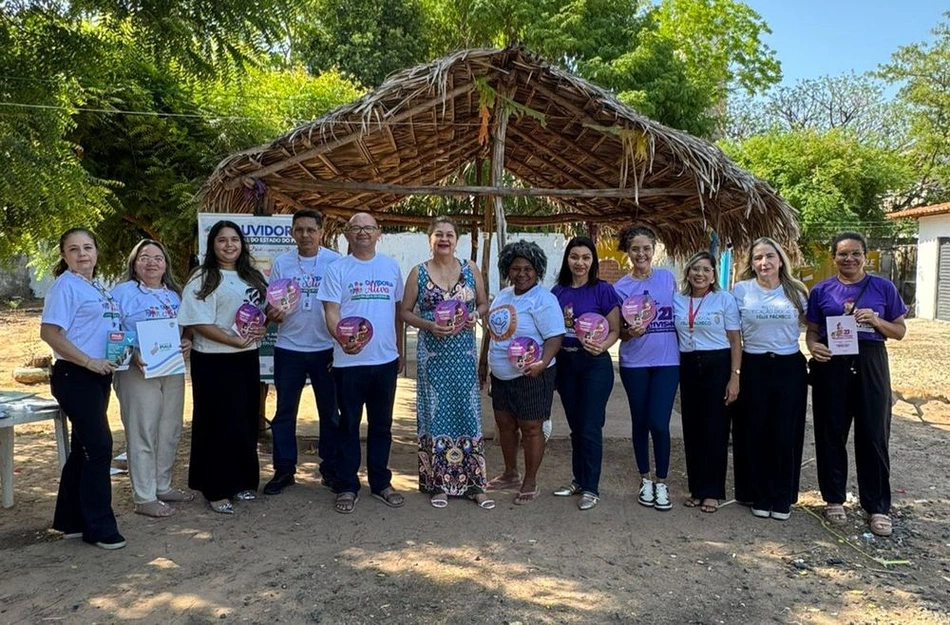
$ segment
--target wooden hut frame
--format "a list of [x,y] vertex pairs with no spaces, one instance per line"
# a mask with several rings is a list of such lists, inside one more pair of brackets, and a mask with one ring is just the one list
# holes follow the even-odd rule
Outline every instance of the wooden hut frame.
[[[520,48],[467,50],[391,75],[378,89],[282,136],[271,143],[233,155],[221,163],[200,192],[205,209],[214,212],[292,212],[302,207],[315,208],[328,217],[344,220],[361,211],[372,213],[382,225],[425,226],[431,217],[391,212],[392,207],[409,194],[487,197],[492,201],[474,202],[473,213],[455,216],[462,225],[491,232],[493,222],[503,244],[506,224],[525,227],[572,223],[618,227],[634,223],[650,224],[671,255],[682,257],[708,246],[710,231],[717,230],[720,239],[741,247],[766,234],[794,249],[799,234],[794,209],[763,181],[738,167],[715,145],[647,119],[608,92],[547,63]],[[545,215],[505,215],[501,199],[513,196],[548,197],[553,210]],[[464,165],[489,159],[490,177],[488,186],[454,184]],[[503,171],[515,176],[524,186],[503,186]]]

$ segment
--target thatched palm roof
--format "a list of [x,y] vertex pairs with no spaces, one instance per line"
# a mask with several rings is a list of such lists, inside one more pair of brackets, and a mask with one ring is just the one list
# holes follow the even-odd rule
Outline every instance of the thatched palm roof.
[[[218,212],[251,212],[264,206],[273,212],[292,212],[301,207],[315,208],[330,216],[345,218],[360,210],[376,213],[383,223],[414,223],[388,212],[408,193],[462,194],[476,192],[458,181],[461,168],[478,157],[488,158],[499,118],[510,112],[504,147],[504,168],[525,187],[503,191],[502,195],[542,195],[550,198],[553,212],[541,216],[509,216],[508,223],[518,226],[579,222],[598,223],[616,227],[641,222],[653,226],[671,253],[682,255],[707,246],[710,229],[739,246],[766,234],[793,245],[798,236],[794,209],[764,182],[738,167],[715,145],[647,119],[609,93],[516,47],[503,50],[468,50],[394,74],[377,89],[358,100],[283,135],[271,143],[236,154],[220,163],[200,195],[207,210]],[[483,223],[481,212],[469,221]]]

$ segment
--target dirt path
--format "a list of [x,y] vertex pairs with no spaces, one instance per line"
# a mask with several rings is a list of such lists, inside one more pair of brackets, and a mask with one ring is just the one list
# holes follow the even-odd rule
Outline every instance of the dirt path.
[[[136,619],[149,623],[247,622],[252,623],[635,623],[949,623],[950,594],[950,406],[935,400],[922,404],[923,419],[910,403],[897,402],[892,442],[895,533],[891,540],[868,538],[854,506],[848,506],[850,525],[837,537],[807,511],[819,509],[811,433],[806,441],[802,504],[787,523],[756,519],[734,503],[711,515],[678,506],[666,514],[637,505],[629,439],[606,440],[602,503],[591,512],[579,512],[571,502],[549,496],[549,491],[569,479],[570,441],[556,437],[548,447],[540,478],[546,494],[530,506],[513,506],[510,493],[498,494],[499,508],[484,512],[469,502],[453,500],[446,510],[434,510],[414,488],[416,464],[412,415],[412,380],[401,380],[392,464],[398,487],[410,492],[405,508],[392,510],[364,494],[353,516],[341,516],[331,511],[331,494],[314,480],[315,460],[308,437],[302,437],[298,485],[277,496],[240,504],[233,518],[214,514],[202,503],[183,504],[175,518],[159,521],[133,514],[127,476],[114,479],[114,504],[129,547],[110,554],[48,532],[59,474],[51,425],[19,427],[16,445],[16,507],[0,511],[0,623],[109,623]],[[907,342],[891,346],[895,385],[912,393],[947,396],[950,371],[950,325],[913,321]],[[36,332],[36,314],[0,316],[0,378],[4,387],[14,386],[9,372],[23,359],[27,338]],[[685,488],[682,441],[674,439],[672,489],[679,501]],[[187,416],[177,482],[184,485],[190,429]],[[628,418],[624,404],[611,403],[609,421],[622,426]],[[490,467],[500,467],[500,451],[494,442],[487,453]],[[268,448],[261,452],[262,475],[270,473]],[[118,449],[123,435],[116,414],[113,428]],[[303,433],[315,432],[315,423],[306,421]],[[312,399],[303,404],[312,416]]]

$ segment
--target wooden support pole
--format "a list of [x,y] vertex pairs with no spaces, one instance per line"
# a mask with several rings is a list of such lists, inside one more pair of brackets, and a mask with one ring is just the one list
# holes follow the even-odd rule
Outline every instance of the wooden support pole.
[[[505,163],[505,146],[510,109],[506,103],[513,93],[513,86],[507,86],[502,89],[502,97],[496,98],[495,109],[496,119],[492,134],[492,147],[490,181],[490,185],[495,188],[502,188]],[[492,194],[499,250],[506,245],[507,228],[503,204],[502,195]]]

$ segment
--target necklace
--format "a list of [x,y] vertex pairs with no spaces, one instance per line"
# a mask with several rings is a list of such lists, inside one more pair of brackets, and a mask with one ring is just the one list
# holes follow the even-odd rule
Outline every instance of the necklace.
[[651,267],[650,271],[643,275],[639,275],[633,271],[631,271],[630,275],[632,279],[641,282],[645,281],[651,278],[653,273],[653,269]]

